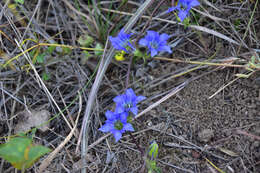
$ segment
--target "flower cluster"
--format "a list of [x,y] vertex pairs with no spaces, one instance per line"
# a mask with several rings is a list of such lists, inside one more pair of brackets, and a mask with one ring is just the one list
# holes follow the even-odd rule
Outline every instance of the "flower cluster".
[[[144,38],[140,39],[139,44],[140,45],[148,48],[147,54],[151,53],[151,57],[153,57],[159,53],[157,52],[161,52],[165,51],[169,53],[171,53],[172,52],[170,48],[171,47],[167,45],[167,40],[169,39],[169,35],[165,34],[161,34],[161,36],[158,32],[152,31],[147,31],[147,35]],[[139,52],[133,45],[130,40],[130,36],[133,34],[126,34],[124,31],[124,29],[121,29],[121,30],[118,35],[119,36],[114,37],[110,36],[109,38],[112,44],[116,50],[120,50],[129,53],[130,49],[133,52]],[[122,52],[120,53],[122,54],[118,53],[116,55],[116,60],[120,60],[118,61],[124,60]]]
[[129,115],[131,111],[132,112],[134,116],[138,114],[138,109],[137,104],[141,101],[147,98],[143,96],[136,96],[133,90],[130,88],[131,89],[127,89],[125,93],[116,97],[112,100],[116,103],[116,107],[115,112],[113,112],[108,110],[105,114],[105,115],[107,119],[105,123],[99,130],[103,132],[110,132],[114,135],[116,142],[121,138],[123,133],[127,131],[134,131],[134,129],[131,123],[130,122],[131,116]]
[[199,2],[198,0],[178,0],[178,2],[177,6],[172,7],[168,9],[168,12],[173,12],[171,11],[177,10],[179,11],[178,16],[180,18],[181,22],[189,15],[189,11],[192,10],[190,9],[201,4]]
[[147,35],[139,41],[139,43],[140,45],[148,47],[148,51],[151,52],[151,57],[152,57],[158,54],[159,51],[168,51],[166,52],[170,53],[172,52],[170,48],[167,44],[167,39],[168,41],[169,37],[167,34],[163,34],[159,35],[159,33],[154,31],[147,31]]

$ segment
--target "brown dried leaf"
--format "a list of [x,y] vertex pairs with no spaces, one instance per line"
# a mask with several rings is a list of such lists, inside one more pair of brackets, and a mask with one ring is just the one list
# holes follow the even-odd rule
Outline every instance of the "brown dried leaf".
[[235,157],[240,156],[238,154],[230,150],[220,147],[219,150],[226,154],[230,156]]

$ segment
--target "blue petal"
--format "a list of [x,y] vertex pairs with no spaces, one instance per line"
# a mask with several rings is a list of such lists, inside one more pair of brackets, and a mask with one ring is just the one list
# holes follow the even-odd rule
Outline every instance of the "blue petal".
[[138,109],[135,105],[135,107],[130,108],[130,111],[135,115],[139,114],[138,113]]
[[188,13],[188,11],[184,10],[180,10],[178,14],[179,19],[180,17],[181,22],[187,17]]
[[192,0],[192,2],[190,2],[189,6],[192,7],[194,7],[200,5],[199,1],[195,0]]
[[108,120],[112,120],[116,117],[114,117],[114,113],[112,111],[108,110],[105,114],[105,115]]
[[117,103],[115,112],[119,114],[126,111],[125,110],[125,109],[123,105],[122,104],[118,104]]
[[123,103],[124,101],[124,96],[122,95],[118,95],[120,96],[116,96],[113,100],[114,102],[119,103]]
[[137,97],[136,96],[132,88],[130,88],[126,90],[126,95],[129,100],[130,98],[130,102],[133,98]]
[[159,51],[167,51],[168,53],[172,53],[170,46],[164,45],[165,46],[161,46],[159,49]]
[[135,50],[134,46],[131,44],[130,39],[131,34],[126,34],[124,31],[124,29],[121,29],[119,33],[116,37],[113,37],[109,36],[109,38],[114,48],[118,50],[125,50],[123,51],[128,52],[126,48],[127,46],[131,47],[131,49]]
[[147,98],[143,96],[137,96],[136,101],[138,103],[141,101],[145,100]]
[[116,142],[118,142],[122,136],[122,134],[119,130],[115,130],[112,132],[114,136]]
[[155,40],[160,41],[156,39],[160,38],[159,37],[159,33],[151,30],[149,30],[148,29],[147,34],[150,38],[151,39],[153,39],[149,41],[154,41]]
[[101,128],[99,128],[100,131],[105,132],[110,132],[113,128],[113,124],[108,123],[104,124]]
[[122,123],[126,123],[127,122],[128,112],[122,112],[120,115],[120,119]]
[[161,42],[165,41],[169,39],[169,35],[167,34],[161,34],[160,37],[160,42]]
[[158,51],[155,49],[151,48],[151,57],[153,57],[158,54]]
[[169,13],[170,12],[174,11],[176,8],[177,7],[173,7],[169,8],[167,12]]
[[133,126],[129,123],[124,124],[124,127],[123,127],[125,131],[134,131],[134,130]]
[[139,40],[139,45],[146,46],[148,45],[148,41],[145,39],[143,38]]
[[119,33],[119,35],[124,35],[125,34],[124,29],[125,28],[122,28]]

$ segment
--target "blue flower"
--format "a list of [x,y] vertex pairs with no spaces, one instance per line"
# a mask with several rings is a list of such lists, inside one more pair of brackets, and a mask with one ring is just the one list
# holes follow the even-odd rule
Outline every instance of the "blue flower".
[[141,101],[147,98],[143,96],[136,96],[132,88],[126,90],[125,94],[120,95],[115,97],[113,100],[116,104],[116,112],[119,113],[127,112],[131,111],[134,115],[137,115],[138,111],[138,109],[137,104]]
[[189,15],[189,11],[192,10],[190,9],[201,4],[199,2],[198,0],[179,0],[177,6],[172,7],[168,9],[168,12],[173,12],[171,11],[177,10],[179,11],[178,16],[180,18],[181,22]]
[[116,37],[109,36],[109,38],[111,42],[115,49],[120,50],[124,50],[122,51],[128,52],[129,49],[135,50],[134,46],[132,45],[130,41],[130,36],[133,34],[126,34],[124,31],[124,29],[121,29],[119,33]]
[[119,113],[110,111],[108,110],[105,115],[107,119],[105,123],[99,130],[103,132],[111,132],[114,136],[116,142],[123,136],[121,135],[127,131],[134,131],[134,130],[133,126],[129,123],[128,124],[127,119],[128,113],[126,112]]
[[139,43],[140,45],[148,47],[148,52],[151,52],[151,57],[152,57],[158,54],[158,52],[162,51],[166,51],[170,53],[172,52],[170,48],[167,44],[167,41],[170,35],[164,34],[159,35],[159,33],[154,31],[147,31],[147,36],[146,34],[145,38],[140,39]]

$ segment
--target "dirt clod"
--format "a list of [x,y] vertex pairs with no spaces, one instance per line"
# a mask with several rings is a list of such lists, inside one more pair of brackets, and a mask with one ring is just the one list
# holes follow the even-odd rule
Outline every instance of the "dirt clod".
[[34,110],[29,111],[25,110],[25,111],[18,113],[19,114],[18,116],[19,120],[17,124],[16,125],[14,130],[15,134],[28,131],[29,130],[33,127],[36,127],[43,132],[45,132],[49,127],[49,123],[42,125],[44,123],[49,120],[50,114],[47,110],[36,111]]

